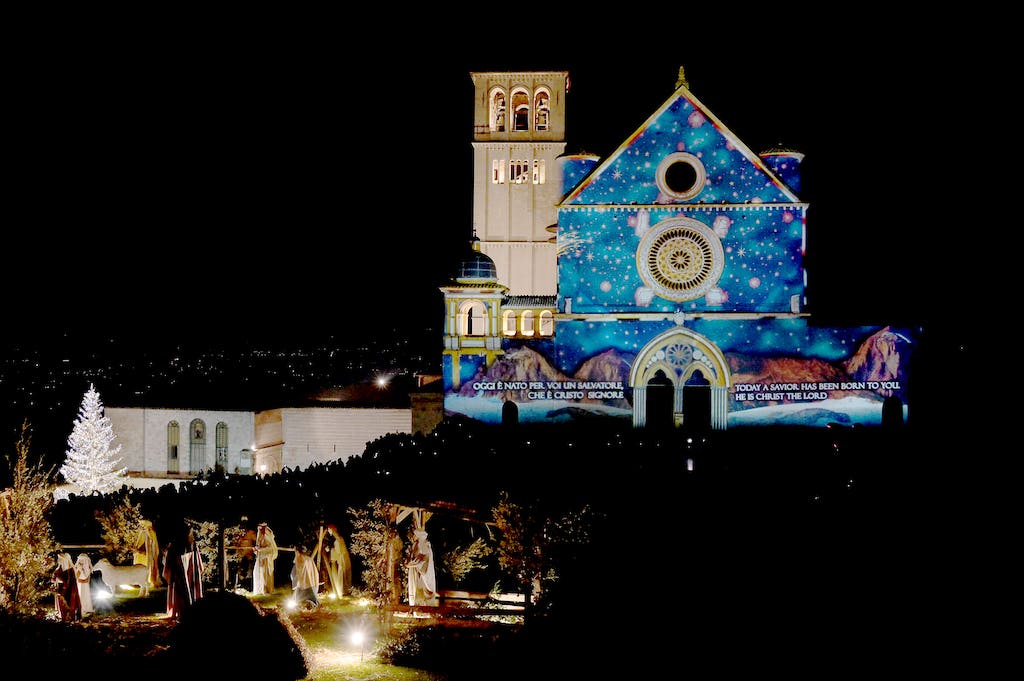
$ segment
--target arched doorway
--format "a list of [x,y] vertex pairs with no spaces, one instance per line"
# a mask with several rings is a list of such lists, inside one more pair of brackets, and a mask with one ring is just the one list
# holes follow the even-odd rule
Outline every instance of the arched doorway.
[[685,383],[683,390],[683,425],[685,429],[692,432],[703,433],[711,430],[711,385],[700,369],[695,369]]
[[658,369],[648,382],[646,393],[646,411],[647,417],[645,426],[650,429],[661,430],[667,430],[674,427],[674,385],[662,369]]
[[889,396],[884,399],[882,406],[882,410],[881,421],[883,426],[889,428],[897,428],[903,425],[904,421],[903,408],[903,402],[898,396]]
[[[634,392],[633,411],[633,423],[635,427],[645,426],[649,419],[647,393],[654,378],[660,373],[668,379],[672,387],[672,421],[681,420],[685,427],[688,416],[702,428],[723,430],[727,427],[728,395],[730,380],[728,361],[715,344],[705,337],[686,328],[676,327],[654,337],[641,348],[630,368],[629,383]],[[690,395],[696,404],[686,410],[685,401]],[[688,385],[695,390],[689,392],[684,388]]]
[[515,402],[511,400],[508,400],[503,403],[502,408],[501,421],[503,426],[508,427],[513,427],[517,425],[519,421],[519,412],[518,407]]

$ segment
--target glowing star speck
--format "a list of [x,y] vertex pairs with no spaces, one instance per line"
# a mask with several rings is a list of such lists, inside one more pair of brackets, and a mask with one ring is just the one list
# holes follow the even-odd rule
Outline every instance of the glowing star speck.
[[782,221],[785,223],[791,223],[794,219],[792,212],[788,211],[784,211],[782,215]]
[[756,289],[761,285],[761,281],[759,277],[752,277],[748,283],[751,288]]
[[711,288],[705,296],[706,303],[710,306],[720,306],[728,301],[728,293],[719,287]]
[[679,141],[676,146],[678,152],[679,151],[685,151],[686,149],[686,145],[685,141]]
[[733,221],[728,217],[724,215],[720,215],[713,221],[713,229],[716,235],[722,238],[726,237]]
[[698,111],[693,111],[689,116],[687,120],[689,126],[695,129],[700,127],[704,124],[706,120],[702,113]]
[[610,291],[612,287],[612,283],[606,280],[601,282],[600,287],[601,291],[606,292],[606,293]]
[[635,302],[638,306],[645,307],[649,306],[653,298],[654,293],[652,289],[648,287],[640,287],[635,290],[634,298]]

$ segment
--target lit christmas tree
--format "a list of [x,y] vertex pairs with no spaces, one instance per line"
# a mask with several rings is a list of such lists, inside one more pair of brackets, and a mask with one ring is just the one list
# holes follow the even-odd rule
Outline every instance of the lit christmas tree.
[[68,439],[68,448],[65,462],[59,470],[68,483],[78,486],[86,494],[97,491],[104,495],[120,488],[127,471],[127,467],[121,467],[121,460],[118,456],[122,446],[110,447],[115,435],[109,419],[104,416],[102,403],[98,393],[92,385],[85,394],[71,433]]

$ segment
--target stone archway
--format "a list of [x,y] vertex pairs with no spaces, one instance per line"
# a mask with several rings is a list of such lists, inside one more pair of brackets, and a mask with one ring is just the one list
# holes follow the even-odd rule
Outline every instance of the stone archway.
[[684,389],[689,381],[691,389],[698,383],[705,384],[700,386],[707,398],[707,405],[699,417],[695,411],[692,418],[712,429],[721,430],[726,429],[728,406],[728,389],[731,383],[727,360],[717,346],[704,336],[682,327],[677,327],[663,333],[650,340],[638,353],[630,371],[629,384],[634,393],[633,408],[633,426],[643,427],[647,424],[647,387],[660,370],[671,381],[673,388],[673,412],[676,420],[685,426]]

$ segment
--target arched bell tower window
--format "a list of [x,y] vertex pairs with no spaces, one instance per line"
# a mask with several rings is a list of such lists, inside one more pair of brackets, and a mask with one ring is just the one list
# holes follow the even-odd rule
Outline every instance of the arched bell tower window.
[[511,97],[511,103],[513,119],[512,131],[529,131],[531,102],[529,95],[526,90],[520,88],[513,91]]
[[504,132],[506,128],[506,96],[504,90],[496,87],[492,92],[490,98],[490,109],[489,114],[490,128],[492,132]]
[[486,308],[482,302],[478,300],[474,300],[465,302],[460,310],[459,319],[459,334],[466,336],[481,336],[486,335],[487,329],[487,313]]
[[535,129],[538,131],[544,131],[549,129],[549,120],[550,112],[549,108],[550,94],[546,88],[539,88],[535,94],[534,101]]

